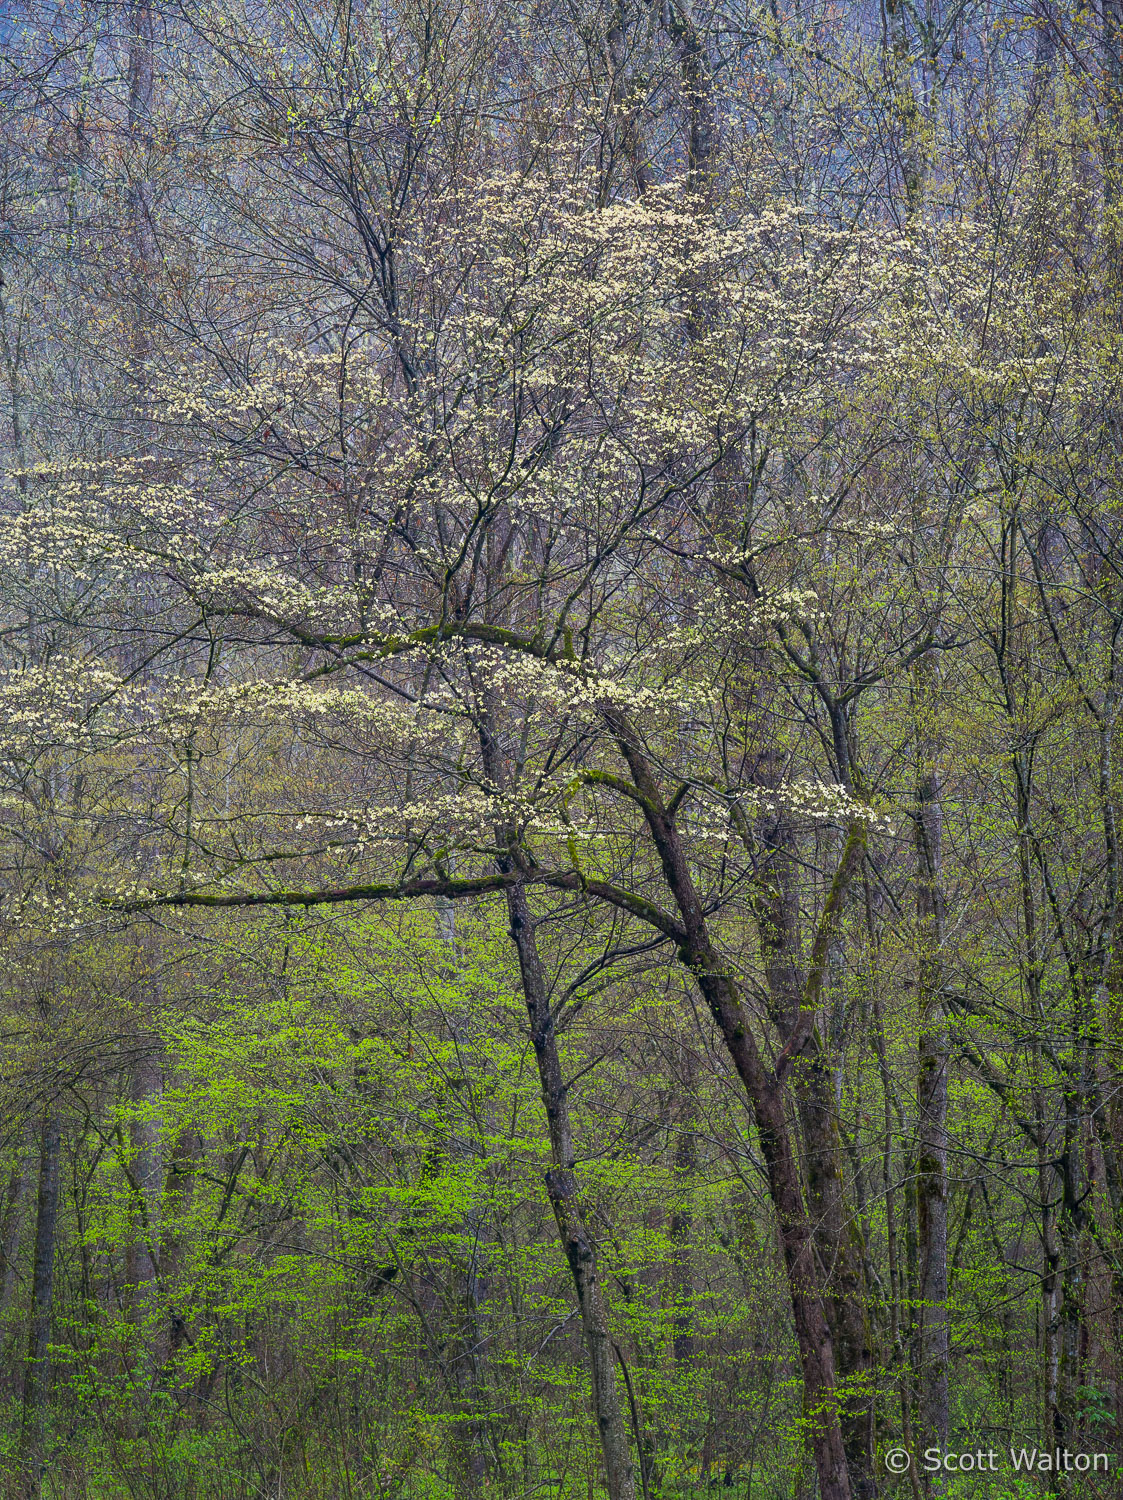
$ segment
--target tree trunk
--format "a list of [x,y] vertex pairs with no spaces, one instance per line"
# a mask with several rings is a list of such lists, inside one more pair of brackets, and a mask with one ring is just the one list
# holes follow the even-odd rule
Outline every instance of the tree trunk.
[[12,1303],[18,1276],[18,1261],[30,1168],[30,1153],[25,1131],[21,1133],[17,1146],[18,1155],[11,1172],[5,1198],[2,1225],[0,1229],[0,1327],[4,1323]]
[[[505,888],[510,931],[518,958],[521,980],[546,1115],[551,1154],[545,1185],[576,1293],[590,1372],[593,1403],[604,1463],[609,1500],[635,1500],[636,1488],[629,1439],[615,1373],[615,1355],[600,1278],[596,1242],[589,1230],[581,1202],[566,1089],[546,979],[537,942],[536,928],[524,885],[518,884]],[[494,727],[493,705],[486,704],[478,727],[484,768],[494,786],[506,784],[507,771]],[[521,867],[516,830],[502,825],[496,829],[497,843],[508,851],[495,861],[502,873],[516,873]]]
[[1033,1089],[1035,1119],[1039,1133],[1038,1181],[1041,1204],[1042,1280],[1042,1328],[1041,1349],[1044,1380],[1042,1431],[1050,1442],[1060,1442],[1063,1438],[1064,1426],[1060,1408],[1060,1349],[1059,1336],[1060,1316],[1060,1252],[1058,1248],[1053,1200],[1056,1186],[1055,1174],[1047,1158],[1046,1137],[1047,1125],[1041,1088]]
[[947,1238],[948,1220],[947,1131],[949,1039],[941,992],[944,925],[941,861],[943,822],[939,776],[935,761],[938,745],[933,728],[935,710],[930,679],[933,667],[926,656],[917,663],[918,701],[918,811],[916,816],[919,1040],[918,1047],[918,1144],[916,1182],[918,1235],[919,1351],[919,1415],[922,1445],[947,1449],[950,1422],[948,1375],[949,1360]]
[[[804,1412],[809,1425],[822,1500],[850,1500],[851,1487],[840,1421],[834,1349],[797,1162],[787,1126],[783,1077],[766,1066],[752,1033],[737,984],[713,945],[674,816],[664,806],[653,772],[623,718],[613,714],[609,721],[627,764],[685,932],[678,957],[694,976],[744,1086],[756,1122],[772,1200],[776,1210],[804,1381]],[[828,916],[835,911],[856,864],[862,841],[851,836],[828,902]],[[808,984],[819,990],[832,923],[825,918],[813,952]],[[812,1027],[803,1015],[789,1042],[793,1057],[809,1039]]]
[[[1123,0],[1101,0],[1101,54],[1104,100],[1102,145],[1104,193],[1105,206],[1112,208],[1119,198],[1119,175],[1123,146]],[[1106,230],[1112,271],[1118,276],[1119,262],[1114,252],[1118,250],[1119,232],[1109,215]]]
[[134,1202],[134,1216],[126,1252],[126,1275],[131,1315],[145,1346],[144,1358],[150,1375],[162,1367],[168,1351],[166,1330],[155,1308],[160,1272],[159,1259],[160,1213],[164,1182],[162,1134],[157,1110],[162,1096],[163,1072],[155,1052],[146,1050],[134,1065],[130,1081],[130,1101],[135,1109],[129,1127],[131,1151],[130,1178]]
[[886,0],[885,13],[894,105],[901,132],[900,150],[905,199],[906,217],[911,220],[920,209],[924,188],[924,170],[921,117],[912,81],[910,52],[905,13],[905,0]]
[[687,156],[688,180],[692,191],[707,201],[713,189],[714,158],[718,142],[718,131],[714,103],[713,77],[706,53],[705,39],[694,18],[691,0],[672,0],[665,12],[669,31],[677,54],[683,91],[688,112]]
[[593,1402],[605,1464],[609,1500],[634,1500],[635,1485],[630,1446],[616,1378],[614,1350],[599,1275],[596,1245],[588,1229],[580,1199],[567,1098],[552,1015],[532,917],[524,886],[511,886],[506,891],[511,934],[516,947],[550,1137],[552,1162],[545,1183],[576,1291],[592,1381]]
[[166,1178],[165,1212],[160,1223],[160,1264],[161,1282],[165,1293],[167,1312],[164,1330],[159,1335],[159,1350],[164,1368],[173,1360],[188,1337],[187,1308],[181,1305],[179,1284],[187,1237],[179,1220],[189,1210],[194,1194],[197,1174],[203,1159],[203,1141],[196,1130],[188,1128],[181,1131],[169,1155]]
[[134,347],[139,367],[148,352],[148,319],[145,305],[146,283],[154,270],[158,256],[152,217],[152,191],[149,176],[149,160],[153,139],[154,74],[154,38],[151,0],[134,0],[129,9],[128,93],[128,134],[132,152],[128,198],[132,247],[135,308]]
[[697,1169],[696,1093],[697,1085],[696,1058],[688,1045],[680,1049],[683,1065],[680,1080],[682,1096],[675,1149],[675,1167],[677,1182],[677,1201],[670,1220],[670,1233],[673,1249],[672,1283],[675,1302],[673,1353],[676,1364],[689,1365],[695,1357],[694,1313],[693,1309],[694,1291],[691,1248],[693,1217],[690,1205]]
[[27,1500],[39,1500],[44,1456],[46,1415],[51,1379],[49,1348],[52,1310],[57,1217],[61,1174],[61,1125],[55,1106],[51,1103],[44,1107],[41,1135],[38,1194],[28,1345],[24,1380],[20,1458],[23,1492]]
[[[804,1054],[791,1073],[806,1155],[808,1207],[833,1343],[840,1394],[842,1431],[852,1488],[859,1500],[868,1500],[876,1493],[873,1447],[872,1355],[864,1299],[861,1238],[847,1201],[832,1068],[814,1027]],[[757,907],[762,953],[774,1019],[785,1045],[794,1035],[809,998],[802,964],[793,840],[782,819],[769,832],[771,892]]]
[[[132,337],[138,422],[146,438],[151,436],[145,364],[150,352],[151,321],[148,306],[159,258],[153,223],[153,195],[150,177],[154,129],[155,65],[153,10],[151,0],[130,0],[127,12],[128,28],[128,206],[131,243],[133,315]],[[153,1300],[157,1288],[160,1203],[165,1179],[160,1127],[154,1111],[162,1096],[163,1074],[157,1050],[146,1050],[134,1065],[130,1081],[130,1101],[135,1107],[130,1127],[131,1175],[134,1198],[134,1223],[126,1253],[126,1275],[132,1316],[138,1328],[144,1328],[148,1343],[146,1355],[150,1373],[162,1368],[168,1349],[166,1330],[154,1315]],[[191,810],[189,789],[188,812],[188,844],[189,848]]]
[[17,1157],[11,1171],[5,1201],[2,1227],[0,1233],[0,1357],[4,1372],[0,1387],[6,1397],[16,1401],[20,1388],[21,1362],[17,1351],[23,1330],[21,1320],[11,1317],[19,1276],[19,1258],[24,1226],[34,1153],[30,1130],[26,1125],[17,1142]]
[[[457,1300],[455,1344],[450,1356],[450,1382],[456,1394],[459,1411],[450,1429],[450,1469],[455,1493],[465,1496],[478,1494],[486,1481],[488,1466],[487,1400],[484,1384],[487,1342],[481,1326],[481,1308],[487,1296],[487,1277],[480,1265],[481,1210],[474,1208],[467,1212],[460,1228],[464,1244],[470,1248],[463,1270],[463,1295]],[[437,903],[438,934],[448,950],[448,962],[440,967],[442,976],[451,987],[463,968],[464,954],[457,937],[455,905],[448,901]],[[456,1014],[445,1014],[449,1040],[455,1042],[467,1065],[472,1067],[470,1030]],[[455,1161],[464,1162],[472,1159],[471,1143],[453,1131],[447,1148]],[[491,1128],[498,1129],[498,1121],[491,1120]]]
[[826,1313],[814,1247],[785,1116],[784,1091],[768,1074],[751,1034],[738,995],[720,959],[702,930],[683,945],[682,958],[695,976],[749,1096],[766,1165],[771,1199],[776,1209],[804,1380],[804,1409],[811,1428],[821,1500],[849,1500],[851,1490],[840,1421],[833,1342]]

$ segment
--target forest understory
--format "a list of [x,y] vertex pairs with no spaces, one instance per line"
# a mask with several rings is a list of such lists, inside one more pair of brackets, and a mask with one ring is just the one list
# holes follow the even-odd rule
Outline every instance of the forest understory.
[[9,0],[0,6],[0,1492],[14,1500],[1012,1500],[1123,1497],[1123,0],[165,0]]

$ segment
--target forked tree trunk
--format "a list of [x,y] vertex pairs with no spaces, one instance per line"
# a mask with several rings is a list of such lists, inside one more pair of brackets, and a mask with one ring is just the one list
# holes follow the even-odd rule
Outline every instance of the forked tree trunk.
[[[623,717],[613,714],[609,721],[627,765],[684,930],[678,957],[694,976],[749,1098],[765,1162],[771,1199],[776,1210],[804,1382],[804,1413],[810,1429],[821,1500],[851,1500],[851,1486],[841,1428],[833,1339],[824,1307],[823,1288],[787,1121],[783,1078],[766,1065],[754,1038],[736,981],[712,942],[674,815],[665,807],[653,771]],[[858,863],[862,842],[850,837],[828,901],[828,911],[813,953],[808,979],[821,985],[831,918]],[[793,1057],[810,1038],[802,1024],[791,1037]]]

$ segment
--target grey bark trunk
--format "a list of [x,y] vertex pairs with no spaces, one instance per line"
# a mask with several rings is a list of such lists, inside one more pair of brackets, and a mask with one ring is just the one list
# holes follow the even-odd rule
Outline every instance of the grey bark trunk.
[[179,1221],[187,1213],[193,1199],[196,1177],[203,1158],[203,1142],[198,1133],[189,1127],[180,1133],[169,1156],[166,1177],[165,1213],[160,1224],[161,1280],[167,1300],[167,1329],[161,1334],[163,1363],[165,1367],[174,1358],[188,1337],[187,1308],[180,1305],[179,1284],[186,1239]]
[[932,663],[924,657],[917,665],[918,703],[918,778],[916,830],[917,876],[919,1041],[918,1048],[918,1144],[916,1182],[918,1238],[919,1346],[919,1417],[923,1445],[946,1448],[949,1436],[948,1239],[947,1125],[949,1050],[948,1031],[941,992],[944,921],[941,864],[943,817],[937,760],[938,742],[932,726],[936,709],[931,690]]
[[147,318],[143,306],[144,279],[150,274],[157,260],[157,249],[152,218],[152,196],[148,158],[153,138],[154,72],[154,38],[151,0],[134,0],[129,12],[128,94],[128,132],[133,151],[129,197],[134,273],[138,300],[135,333],[138,357],[143,358],[147,351]]
[[[841,1392],[841,1425],[852,1489],[859,1500],[868,1500],[876,1493],[873,1448],[872,1355],[864,1298],[861,1234],[847,1201],[832,1068],[814,1028],[802,1057],[791,1073],[806,1156],[808,1205],[817,1261],[825,1292],[824,1304],[834,1347],[836,1372]],[[794,875],[794,847],[789,830],[780,822],[770,831],[772,894],[757,907],[762,953],[774,1020],[786,1045],[810,1006],[818,1010],[818,996],[809,996],[801,958],[798,899]]]
[[11,1307],[18,1278],[18,1263],[30,1170],[31,1155],[26,1138],[22,1136],[17,1147],[18,1155],[11,1172],[5,1197],[2,1227],[0,1231],[0,1326],[4,1323]]
[[[487,1297],[487,1278],[480,1264],[481,1212],[474,1208],[464,1217],[462,1232],[465,1244],[471,1247],[464,1269],[463,1294],[457,1307],[455,1348],[450,1363],[450,1378],[460,1409],[450,1431],[450,1466],[455,1493],[465,1496],[478,1494],[486,1481],[488,1467],[487,1420],[480,1414],[488,1410],[484,1383],[487,1343],[481,1326],[481,1309]],[[448,963],[442,966],[443,977],[453,986],[463,965],[463,951],[457,937],[455,906],[450,902],[437,903],[438,932],[448,951]],[[471,1067],[471,1039],[459,1016],[445,1014],[449,1037],[462,1049],[467,1066]],[[449,1147],[451,1156],[460,1161],[471,1159],[471,1145],[454,1132]]]
[[615,1356],[600,1279],[596,1244],[589,1231],[580,1200],[567,1096],[544,974],[525,887],[508,887],[507,904],[512,938],[516,948],[549,1131],[552,1164],[546,1175],[546,1187],[577,1295],[591,1377],[594,1408],[604,1459],[609,1500],[635,1500],[635,1481],[630,1446],[615,1371]]
[[[1123,0],[1102,0],[1101,17],[1101,55],[1104,93],[1103,134],[1102,138],[1104,197],[1106,206],[1114,205],[1119,195],[1119,177],[1123,136]],[[1114,253],[1118,248],[1118,231],[1108,222],[1109,250]],[[1118,275],[1119,266],[1117,256],[1113,255],[1113,268]]]
[[694,1291],[691,1247],[693,1223],[690,1201],[697,1169],[696,1092],[696,1059],[688,1046],[682,1050],[683,1064],[681,1079],[683,1096],[675,1148],[675,1163],[678,1199],[670,1221],[670,1234],[673,1247],[672,1277],[675,1303],[673,1353],[676,1363],[688,1366],[696,1353],[693,1308]]
[[901,134],[900,148],[906,215],[910,220],[918,212],[923,198],[924,169],[920,112],[912,82],[910,50],[906,24],[905,0],[886,0],[885,11],[894,105]]
[[[126,1277],[133,1319],[146,1341],[144,1356],[150,1375],[163,1366],[169,1349],[167,1331],[154,1309],[159,1273],[160,1203],[165,1179],[161,1135],[156,1108],[163,1093],[163,1075],[157,1048],[137,1058],[130,1080],[130,1101],[136,1108],[130,1125],[131,1177],[134,1199],[134,1225],[126,1251]],[[128,201],[132,249],[134,378],[138,400],[137,413],[143,432],[148,433],[146,360],[150,351],[150,320],[146,304],[159,259],[153,224],[153,199],[150,172],[154,124],[155,66],[152,0],[131,0],[128,10],[128,135],[130,144]]]
[[683,91],[688,109],[687,163],[691,190],[707,199],[713,188],[714,161],[718,139],[712,76],[706,52],[706,41],[695,20],[691,0],[671,0],[667,13],[668,27],[677,52]]
[[23,1492],[27,1500],[38,1500],[41,1490],[47,1411],[51,1380],[49,1349],[53,1298],[57,1218],[61,1172],[61,1124],[53,1103],[44,1108],[41,1132],[37,1208],[28,1343],[23,1392],[20,1463]]
[[160,1283],[159,1251],[161,1204],[164,1182],[164,1167],[161,1127],[157,1113],[163,1090],[163,1072],[155,1052],[147,1052],[136,1061],[130,1080],[130,1101],[136,1110],[130,1123],[131,1166],[130,1174],[134,1200],[134,1220],[126,1252],[126,1281],[129,1292],[131,1314],[146,1343],[145,1358],[150,1373],[162,1366],[167,1354],[167,1333],[154,1308]]

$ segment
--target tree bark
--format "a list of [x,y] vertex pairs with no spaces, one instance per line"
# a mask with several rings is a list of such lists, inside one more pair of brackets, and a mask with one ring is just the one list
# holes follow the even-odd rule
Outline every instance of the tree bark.
[[160,1222],[160,1278],[165,1294],[167,1310],[165,1329],[160,1335],[162,1364],[166,1368],[188,1338],[187,1307],[181,1305],[179,1284],[186,1245],[186,1238],[180,1220],[190,1207],[194,1194],[197,1174],[203,1159],[203,1142],[197,1131],[189,1127],[181,1131],[169,1155],[166,1177],[165,1210]]
[[[850,1500],[851,1486],[841,1427],[833,1340],[825,1309],[812,1232],[803,1198],[798,1166],[787,1125],[783,1076],[766,1065],[753,1036],[736,981],[714,947],[673,814],[665,806],[649,763],[623,720],[614,714],[609,721],[628,767],[685,932],[678,958],[693,974],[745,1088],[756,1123],[779,1228],[804,1382],[804,1410],[811,1434],[821,1500]],[[835,911],[853,872],[862,843],[851,837],[827,905]],[[808,983],[821,985],[832,923],[825,921],[813,951]],[[790,1060],[806,1045],[814,1025],[802,1014],[785,1049]]]
[[920,113],[911,76],[911,61],[905,13],[905,0],[886,0],[885,13],[894,105],[901,131],[901,160],[907,220],[914,218],[921,205],[924,188],[924,168]]
[[919,1417],[923,1446],[947,1447],[950,1423],[948,1375],[949,1360],[947,1234],[948,1225],[947,1132],[949,1041],[942,997],[944,919],[941,868],[943,817],[937,756],[938,742],[933,726],[936,709],[932,692],[933,663],[925,656],[917,664],[917,699],[918,767],[916,833],[917,875],[919,1045],[918,1050],[918,1147],[916,1180],[919,1276]]
[[[1119,175],[1123,144],[1123,0],[1101,0],[1101,57],[1104,99],[1102,147],[1105,208],[1113,208],[1119,197]],[[1117,278],[1120,269],[1117,254],[1119,239],[1118,229],[1109,215],[1106,226],[1112,271]]]
[[129,9],[128,94],[128,133],[134,156],[130,164],[129,204],[133,262],[134,292],[136,299],[134,338],[138,359],[142,361],[147,352],[147,316],[144,304],[145,284],[155,266],[158,252],[153,228],[149,154],[153,143],[154,69],[154,32],[151,0],[134,0]]
[[[481,1326],[481,1308],[487,1296],[487,1276],[480,1266],[481,1209],[473,1207],[465,1215],[461,1228],[464,1244],[470,1247],[463,1269],[463,1295],[457,1299],[455,1342],[449,1358],[450,1379],[460,1410],[450,1429],[450,1469],[455,1493],[462,1496],[477,1495],[487,1479],[488,1463],[486,1401],[484,1382],[487,1342]],[[441,966],[442,977],[452,986],[463,967],[464,952],[457,938],[455,906],[452,902],[437,903],[438,932],[448,951],[448,962]],[[464,1061],[471,1068],[471,1042],[460,1016],[444,1014],[449,1039],[465,1049]],[[455,1160],[463,1162],[472,1159],[471,1142],[452,1131],[448,1149]]]
[[552,1161],[545,1183],[577,1295],[591,1377],[594,1408],[605,1465],[609,1500],[635,1500],[635,1482],[629,1441],[615,1373],[615,1356],[600,1279],[596,1244],[588,1228],[580,1199],[567,1097],[544,973],[525,887],[517,885],[507,889],[506,898],[511,934],[516,948],[549,1131]]
[[697,1085],[696,1059],[688,1045],[680,1049],[683,1064],[680,1082],[683,1091],[675,1148],[675,1169],[677,1181],[677,1201],[670,1220],[670,1233],[673,1249],[672,1282],[675,1301],[673,1355],[677,1364],[688,1365],[693,1361],[696,1350],[693,1307],[694,1295],[691,1246],[693,1225],[690,1198],[694,1189],[698,1158],[696,1093]]
[[11,1306],[18,1277],[18,1261],[30,1168],[30,1152],[25,1133],[22,1132],[17,1146],[18,1155],[11,1172],[5,1197],[2,1226],[0,1230],[0,1326],[4,1322]]
[[145,1358],[150,1375],[162,1367],[168,1351],[166,1328],[157,1316],[154,1304],[159,1287],[159,1250],[161,1205],[164,1183],[164,1166],[161,1125],[155,1111],[162,1097],[163,1071],[155,1051],[147,1050],[135,1062],[130,1079],[130,1101],[135,1109],[129,1125],[131,1156],[129,1174],[134,1202],[133,1222],[126,1250],[126,1278],[132,1319],[146,1345]]
[[49,1350],[53,1296],[57,1217],[61,1174],[61,1122],[52,1102],[44,1107],[41,1132],[38,1193],[28,1343],[23,1395],[20,1464],[24,1496],[29,1500],[39,1500],[44,1457],[46,1414],[51,1382]]
[[[840,1396],[842,1432],[852,1488],[859,1500],[869,1500],[876,1492],[873,1446],[872,1355],[863,1295],[862,1244],[855,1219],[847,1203],[840,1136],[830,1060],[814,1026],[803,1056],[792,1070],[792,1081],[806,1154],[808,1208],[825,1296],[824,1305],[831,1331]],[[818,1009],[817,997],[809,996],[801,958],[798,897],[794,876],[794,847],[789,831],[780,820],[770,832],[773,855],[769,868],[772,889],[755,907],[760,929],[762,956],[775,1021],[785,1045],[794,1036],[802,1014]]]
[[[636,1485],[626,1423],[615,1374],[615,1353],[600,1278],[596,1242],[588,1226],[581,1201],[566,1087],[557,1042],[555,1021],[525,885],[513,883],[505,891],[511,937],[516,951],[547,1123],[552,1163],[545,1176],[545,1185],[575,1289],[590,1372],[593,1403],[604,1463],[609,1500],[635,1500]],[[495,786],[505,784],[506,770],[489,709],[485,708],[479,732],[484,769]],[[509,850],[496,861],[502,874],[521,870],[516,830],[502,826],[496,830],[499,844]]]

